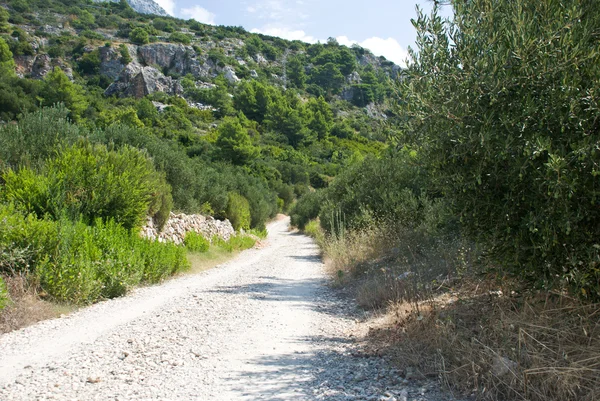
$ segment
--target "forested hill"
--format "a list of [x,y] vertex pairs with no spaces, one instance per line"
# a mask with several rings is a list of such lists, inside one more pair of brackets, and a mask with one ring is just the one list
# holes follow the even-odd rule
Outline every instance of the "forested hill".
[[29,140],[17,144],[9,130],[19,130],[12,124],[4,125],[0,158],[3,167],[16,167],[22,164],[40,165],[56,146],[73,144],[85,136],[87,141],[118,147],[128,145],[147,151],[157,170],[164,172],[172,191],[174,209],[232,218],[236,208],[231,200],[240,198],[249,207],[251,226],[260,228],[266,219],[278,211],[287,210],[297,197],[315,188],[324,187],[340,170],[370,154],[380,154],[386,147],[385,141],[396,122],[388,100],[401,68],[361,47],[344,47],[331,38],[326,43],[310,44],[250,33],[239,27],[214,26],[162,16],[136,13],[125,1],[100,3],[78,0],[13,0],[0,6],[0,58],[2,62],[0,85],[0,117],[4,123],[20,119],[20,126],[26,126],[28,120],[42,118],[48,122],[36,128],[45,132],[28,132]]

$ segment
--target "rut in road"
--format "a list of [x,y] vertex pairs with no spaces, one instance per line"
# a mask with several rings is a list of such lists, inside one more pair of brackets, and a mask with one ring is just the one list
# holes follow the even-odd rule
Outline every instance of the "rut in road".
[[321,399],[342,400],[398,400],[407,398],[437,400],[445,399],[432,387],[413,387],[381,357],[357,358],[353,350],[355,346],[349,334],[356,324],[351,304],[342,300],[328,287],[317,247],[309,237],[288,231],[289,218],[269,225],[268,247],[246,251],[233,261],[198,275],[181,277],[158,286],[139,289],[129,296],[100,303],[63,318],[44,322],[22,330],[0,336],[0,400],[36,400],[40,399],[77,400],[125,400],[148,399],[173,400],[305,400]]

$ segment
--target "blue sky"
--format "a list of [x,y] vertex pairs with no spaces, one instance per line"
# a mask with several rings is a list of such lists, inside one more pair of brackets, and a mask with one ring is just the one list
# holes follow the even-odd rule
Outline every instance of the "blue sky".
[[[433,4],[426,0],[371,0],[367,1],[349,0],[222,0],[218,1],[196,0],[154,0],[170,14],[185,19],[194,18],[200,22],[218,25],[227,25],[242,26],[249,31],[310,42],[325,41],[330,37],[334,37],[342,44],[349,45],[357,43],[370,50],[377,55],[382,55],[402,66],[407,56],[406,50],[409,45],[414,48],[415,32],[410,20],[416,16],[416,4],[429,11]],[[445,13],[451,13],[450,7],[445,7]]]

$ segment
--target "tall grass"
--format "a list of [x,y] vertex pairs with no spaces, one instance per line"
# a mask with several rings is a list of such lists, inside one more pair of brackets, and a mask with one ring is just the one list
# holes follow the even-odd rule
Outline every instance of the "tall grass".
[[125,294],[132,287],[143,282],[154,283],[188,267],[185,248],[147,240],[112,220],[105,222],[98,218],[91,226],[79,221],[74,222],[65,218],[55,221],[38,219],[32,215],[25,216],[8,205],[0,205],[0,217],[4,224],[0,234],[0,272],[12,275],[19,273],[27,274],[37,278],[42,289],[56,300],[78,304],[84,304]]
[[564,295],[541,295],[525,297],[511,292],[515,288],[488,281],[466,283],[451,296],[441,296],[431,299],[418,310],[412,304],[400,303],[391,307],[391,314],[395,317],[385,332],[386,341],[401,368],[414,370],[421,375],[439,377],[448,388],[464,394],[474,392],[478,399],[495,400],[597,400],[600,395],[600,340],[599,305],[585,305]]
[[9,302],[10,300],[7,288],[3,278],[0,275],[0,310],[4,309]]

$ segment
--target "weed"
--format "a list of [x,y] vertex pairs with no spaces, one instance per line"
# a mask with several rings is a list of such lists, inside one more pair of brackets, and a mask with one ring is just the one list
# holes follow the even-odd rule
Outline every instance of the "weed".
[[210,242],[201,235],[193,231],[189,231],[185,236],[184,243],[187,249],[192,252],[199,252],[204,253],[208,251],[210,246]]

